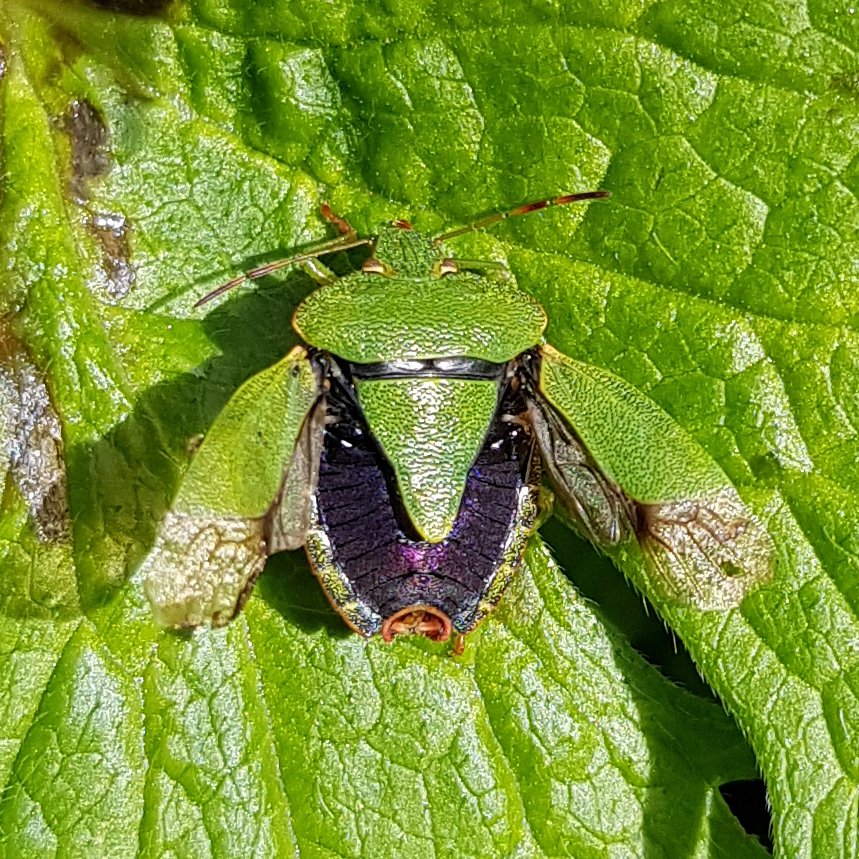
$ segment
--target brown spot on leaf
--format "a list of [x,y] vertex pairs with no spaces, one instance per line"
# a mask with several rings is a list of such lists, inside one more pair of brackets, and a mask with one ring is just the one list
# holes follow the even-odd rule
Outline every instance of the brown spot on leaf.
[[125,216],[97,214],[91,217],[90,226],[100,243],[103,251],[101,267],[106,277],[108,293],[114,298],[122,298],[129,292],[135,281],[135,272],[130,260],[129,228]]
[[107,291],[112,298],[118,299],[126,295],[134,284],[135,274],[130,262],[129,227],[125,217],[121,214],[93,212],[88,205],[92,180],[102,177],[109,171],[112,162],[109,133],[100,112],[86,100],[74,100],[59,123],[69,138],[71,149],[71,173],[68,186],[70,195],[83,209],[86,215],[86,223],[102,247],[101,267],[105,277]]
[[67,542],[71,536],[62,435],[59,418],[52,404],[44,379],[20,342],[5,331],[0,331],[0,464],[17,487],[28,508],[38,539],[44,542]]
[[109,136],[101,115],[95,107],[85,100],[74,100],[61,119],[61,126],[68,136],[71,144],[71,176],[68,184],[72,195],[79,203],[84,203],[89,197],[88,183],[94,178],[105,175],[110,168],[111,160],[108,148]]

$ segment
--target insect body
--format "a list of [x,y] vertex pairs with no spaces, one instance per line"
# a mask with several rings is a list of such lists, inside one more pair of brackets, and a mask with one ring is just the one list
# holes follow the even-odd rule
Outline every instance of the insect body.
[[[607,196],[603,191],[529,204],[433,239],[397,220],[364,240],[342,219],[323,209],[342,237],[296,257],[264,266],[228,283],[202,300],[288,264],[309,264],[322,285],[297,308],[292,324],[306,344],[246,382],[224,408],[195,456],[143,568],[146,590],[159,622],[174,627],[227,623],[240,609],[269,554],[303,545],[333,607],[362,635],[416,633],[438,640],[469,632],[492,610],[515,571],[537,519],[541,477],[545,474],[565,514],[582,533],[603,548],[636,538],[665,594],[709,609],[736,605],[753,585],[769,577],[773,556],[770,540],[715,463],[652,401],[614,375],[564,356],[542,341],[547,316],[535,300],[492,271],[494,263],[460,263],[442,253],[440,242],[504,218],[552,205]],[[338,280],[318,263],[320,255],[361,245],[372,248],[360,270]]]

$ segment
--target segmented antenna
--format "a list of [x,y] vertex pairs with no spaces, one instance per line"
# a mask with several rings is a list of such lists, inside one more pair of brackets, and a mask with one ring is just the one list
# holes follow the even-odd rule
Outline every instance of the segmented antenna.
[[552,198],[545,198],[527,203],[506,211],[495,213],[482,219],[465,226],[437,236],[432,239],[435,244],[474,231],[478,231],[501,221],[551,207],[589,200],[603,199],[611,197],[611,192],[603,190],[594,191],[563,195]]

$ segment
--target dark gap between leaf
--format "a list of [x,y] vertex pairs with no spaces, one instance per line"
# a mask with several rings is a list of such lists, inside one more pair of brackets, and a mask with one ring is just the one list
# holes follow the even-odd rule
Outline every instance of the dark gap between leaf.
[[174,4],[174,0],[90,0],[91,4],[98,8],[140,16],[158,16]]
[[765,786],[763,780],[739,780],[720,785],[719,790],[728,807],[748,834],[757,838],[771,854],[774,846],[770,835],[772,824]]

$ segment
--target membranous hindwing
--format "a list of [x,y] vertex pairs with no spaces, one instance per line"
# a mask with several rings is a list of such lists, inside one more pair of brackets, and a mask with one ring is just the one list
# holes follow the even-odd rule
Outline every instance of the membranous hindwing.
[[738,605],[751,590],[773,576],[775,551],[769,535],[713,459],[652,400],[607,370],[569,358],[548,345],[524,359],[530,403],[529,411],[550,479],[562,509],[587,538],[607,549],[635,535],[647,561],[649,579],[660,596],[704,610],[727,609]]

